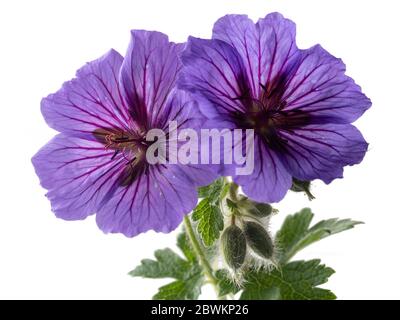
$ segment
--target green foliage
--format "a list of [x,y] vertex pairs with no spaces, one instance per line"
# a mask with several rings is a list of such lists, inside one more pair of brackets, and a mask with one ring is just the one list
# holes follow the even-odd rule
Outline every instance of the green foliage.
[[198,188],[198,194],[199,198],[208,198],[210,203],[215,204],[215,203],[220,201],[227,193],[229,189],[229,184],[227,183],[226,182],[224,178],[220,178],[216,180],[211,184],[210,185]]
[[223,218],[220,208],[209,201],[209,198],[204,198],[198,205],[193,212],[192,217],[193,221],[198,221],[197,230],[206,246],[211,246],[219,237],[220,233],[223,229],[224,225]]
[[265,270],[247,272],[245,286],[241,295],[241,300],[263,300],[267,299],[292,300],[331,300],[336,298],[334,294],[328,290],[316,287],[327,282],[329,277],[334,273],[334,270],[324,265],[320,264],[320,260],[312,260],[308,261],[297,261],[286,264],[280,268],[269,272]]
[[152,298],[155,300],[196,300],[201,292],[201,283],[198,276],[194,276],[193,278],[186,279],[185,281],[179,280],[166,285],[159,288],[159,292]]
[[219,178],[210,185],[205,187],[200,187],[198,193],[199,197],[203,198],[194,210],[192,216],[192,220],[197,222],[197,230],[203,241],[206,246],[212,246],[219,237],[224,225],[223,216],[220,208],[220,204],[222,200],[226,195],[229,189],[229,184],[227,184],[224,178]]
[[195,254],[189,242],[186,232],[182,231],[184,232],[179,233],[178,237],[177,238],[177,245],[178,247],[182,252],[188,261],[192,263],[196,263],[197,261],[196,255]]
[[185,233],[181,233],[178,237],[178,246],[183,253],[186,259],[181,258],[178,254],[169,249],[157,250],[155,253],[156,260],[145,259],[140,262],[142,263],[128,274],[134,277],[157,278],[172,278],[177,280],[159,288],[159,292],[152,298],[159,300],[192,300],[197,299],[201,292],[201,288],[204,281],[201,268],[198,263],[194,253],[188,241]]
[[[214,271],[204,268],[204,258],[210,262],[215,260],[216,256],[226,252],[226,248],[238,242],[238,235],[230,238],[225,237],[219,242],[225,250],[218,249],[216,240],[220,239],[223,228],[223,215],[220,209],[221,202],[226,196],[229,185],[224,179],[218,179],[212,185],[199,189],[199,195],[203,198],[193,212],[192,219],[197,226],[196,230],[206,247],[196,240],[196,236],[190,238],[197,248],[195,252],[185,232],[178,234],[177,245],[182,253],[182,257],[170,249],[156,250],[155,255],[155,260],[149,259],[142,260],[140,265],[130,272],[130,276],[150,278],[171,278],[175,281],[159,288],[153,299],[197,299],[205,282],[205,274],[207,274],[207,279],[214,283],[219,297],[232,297],[236,294],[240,294],[240,299],[285,300],[328,300],[337,298],[332,292],[319,286],[328,281],[334,270],[322,264],[320,260],[300,261],[289,262],[297,252],[308,246],[331,235],[350,229],[361,222],[353,221],[349,219],[342,220],[336,219],[323,220],[312,226],[311,223],[314,216],[310,209],[304,209],[293,215],[287,216],[281,228],[276,234],[275,241],[280,249],[274,262],[278,265],[273,270],[266,268],[258,268],[247,259],[240,271],[243,277],[242,286],[233,281],[231,272],[222,268]],[[245,225],[248,241],[257,249],[265,247],[258,242],[262,237],[258,233],[248,226],[249,222]],[[228,202],[232,210],[234,206]],[[235,226],[229,226],[224,233],[230,228]],[[202,258],[197,257],[198,253]]]
[[216,277],[218,281],[218,290],[219,288],[218,296],[221,297],[231,294],[235,294],[240,291],[240,287],[233,282],[227,270],[223,269],[221,269],[216,271]]
[[295,214],[287,216],[281,228],[276,235],[276,242],[278,243],[280,250],[280,255],[279,260],[281,264],[285,264],[299,251],[313,243],[329,236],[352,228],[356,225],[362,223],[357,221],[353,221],[349,219],[339,220],[337,218],[321,221],[312,227],[309,227],[314,216],[310,209],[306,208]]

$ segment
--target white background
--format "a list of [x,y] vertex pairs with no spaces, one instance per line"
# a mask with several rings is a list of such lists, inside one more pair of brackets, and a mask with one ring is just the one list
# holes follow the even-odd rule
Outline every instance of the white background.
[[[305,206],[311,206],[318,219],[334,217],[351,218],[364,221],[365,225],[323,241],[305,250],[298,258],[319,258],[337,271],[326,286],[333,290],[341,299],[399,299],[400,242],[399,137],[400,117],[399,94],[400,54],[399,37],[400,25],[398,1],[283,0],[271,1],[232,0],[104,1],[13,1],[0,2],[0,219],[0,298],[54,298],[149,299],[164,281],[132,279],[126,274],[144,258],[150,258],[155,249],[175,245],[175,233],[166,235],[149,232],[132,239],[117,235],[104,235],[96,226],[93,215],[85,221],[67,222],[55,218],[30,162],[31,156],[55,134],[42,119],[39,105],[42,97],[57,90],[63,82],[72,78],[76,70],[87,61],[95,59],[112,47],[124,54],[128,44],[131,29],[159,30],[169,34],[172,41],[185,41],[188,35],[209,38],[214,20],[228,13],[245,13],[256,19],[276,10],[297,23],[298,45],[304,49],[318,42],[334,55],[343,59],[348,66],[347,70],[373,102],[373,107],[356,123],[371,144],[363,164],[345,169],[345,179],[336,181],[329,186],[316,182],[313,189],[317,199],[310,204],[303,195],[291,194],[278,206],[280,213],[274,220],[273,228],[278,227],[285,215]],[[213,298],[213,291],[205,289],[204,297]]]

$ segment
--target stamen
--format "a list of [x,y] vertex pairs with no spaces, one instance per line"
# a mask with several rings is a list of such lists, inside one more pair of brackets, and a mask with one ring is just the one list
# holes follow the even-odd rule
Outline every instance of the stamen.
[[267,92],[267,88],[265,84],[264,86],[261,82],[259,84],[264,91]]
[[111,160],[115,160],[114,159],[117,155],[119,152],[119,150],[115,150],[115,151],[112,157],[111,156]]

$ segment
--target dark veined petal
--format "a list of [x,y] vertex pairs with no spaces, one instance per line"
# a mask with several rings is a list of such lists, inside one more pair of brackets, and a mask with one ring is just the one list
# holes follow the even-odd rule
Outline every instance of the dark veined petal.
[[349,124],[327,124],[325,125],[309,125],[289,131],[281,131],[280,135],[286,141],[284,153],[282,157],[290,173],[297,179],[304,180],[322,179],[325,183],[329,183],[334,179],[343,177],[343,167],[347,165],[352,165],[360,163],[363,159],[367,150],[368,146],[362,135],[357,128]]
[[286,105],[285,110],[295,110],[305,112],[311,116],[314,123],[322,122],[339,123],[351,123],[360,117],[371,105],[371,101],[361,92],[361,88],[349,77],[345,75],[345,66],[343,62],[330,54],[320,46],[317,45],[309,49],[302,51],[301,57],[296,68],[293,72],[286,84],[286,89],[282,99],[286,101]]
[[164,34],[157,32],[134,30],[131,35],[131,41],[121,68],[120,77],[120,81],[124,96],[129,104],[129,110],[134,120],[149,129],[157,116],[168,97],[175,84],[181,65],[178,56],[183,49],[183,45],[169,42],[168,37]]
[[[163,129],[165,133],[169,133],[169,125],[171,121],[176,122],[178,131],[175,131],[176,137],[169,136],[169,142],[176,142],[177,150],[184,144],[189,143],[189,137],[184,141],[175,139],[186,129],[197,134],[197,140],[191,142],[191,152],[196,155],[198,160],[197,163],[191,163],[183,165],[168,165],[168,170],[175,171],[174,175],[187,177],[187,181],[196,186],[203,186],[212,183],[217,177],[218,167],[213,165],[201,164],[201,129],[206,128],[207,119],[199,110],[199,106],[197,102],[189,92],[175,88],[168,97],[167,101],[162,107],[159,114],[154,119],[154,125],[158,128]],[[174,155],[178,159],[178,163],[182,163],[177,153],[169,149],[170,155]]]
[[234,177],[234,181],[238,184],[242,186],[243,192],[251,198],[256,201],[267,203],[278,202],[285,196],[292,183],[292,177],[285,166],[280,157],[276,152],[267,147],[262,139],[256,136],[254,142],[254,170],[252,174],[248,175],[243,175]]
[[[247,76],[241,58],[235,49],[223,41],[217,40],[206,40],[190,37],[184,52],[182,55],[182,60],[185,67],[182,72],[177,85],[181,88],[197,94],[208,100],[212,104],[202,103],[202,111],[210,117],[217,114],[221,114],[244,110],[240,100],[245,95],[249,95],[249,90]],[[214,109],[217,105],[217,110]]]
[[[122,233],[126,236],[132,237],[140,233],[152,230],[159,232],[169,232],[175,229],[182,221],[183,216],[191,211],[197,204],[197,187],[207,185],[217,178],[217,167],[199,164],[157,164],[149,165],[145,171],[130,183],[116,189],[112,189],[113,192],[109,200],[99,207],[96,217],[99,228],[108,233]],[[184,127],[186,123],[179,118],[182,113],[170,117]],[[174,100],[178,104],[180,95],[176,94]],[[181,94],[185,96],[188,94],[183,92]],[[189,116],[184,118],[190,120]]]
[[129,121],[127,109],[119,89],[118,80],[119,70],[123,59],[121,55],[112,49],[104,56],[94,61],[87,64],[77,71],[76,78],[64,84],[60,90],[54,94],[52,94],[42,100],[41,107],[43,115],[49,126],[61,132],[80,137],[92,138],[91,133],[95,130],[102,127],[111,128],[128,128]]
[[196,189],[185,175],[180,174],[174,170],[161,166],[153,166],[146,174],[142,175],[132,184],[128,187],[118,189],[112,198],[103,206],[99,210],[96,216],[96,220],[100,229],[107,233],[123,233],[125,236],[132,237],[140,233],[150,230],[167,233],[173,230],[181,223],[183,216],[191,211],[197,205],[197,194]]
[[292,63],[296,60],[299,53],[295,42],[296,30],[295,24],[278,13],[272,13],[267,15],[264,19],[260,19],[256,24],[245,15],[227,15],[221,18],[215,23],[213,31],[213,39],[217,39],[222,40],[234,47],[240,55],[246,68],[248,79],[250,79],[253,97],[259,97],[262,89],[261,84],[265,85],[271,81],[285,70],[291,67]]
[[159,112],[153,116],[153,127],[162,129],[167,132],[171,121],[176,121],[178,129],[187,128],[194,128],[192,129],[200,128],[202,124],[206,119],[206,118],[203,114],[199,112],[199,108],[197,102],[189,92],[178,89],[175,86],[171,91],[165,103],[161,106]]
[[114,183],[120,175],[126,165],[126,160],[121,154],[115,155],[113,150],[106,150],[100,142],[81,139],[60,134],[55,137],[47,144],[33,157],[32,161],[36,172],[40,179],[42,186],[48,190],[47,196],[51,202],[52,208],[57,217],[67,220],[77,220],[86,218],[87,216],[96,212],[98,205],[102,202],[113,187]]

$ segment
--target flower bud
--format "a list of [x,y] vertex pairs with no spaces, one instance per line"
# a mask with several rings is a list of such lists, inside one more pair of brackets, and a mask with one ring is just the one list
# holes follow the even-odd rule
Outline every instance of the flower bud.
[[262,257],[266,259],[271,259],[274,253],[274,245],[272,240],[270,236],[263,226],[256,222],[246,221],[244,224],[244,232],[247,243],[255,253]]
[[245,210],[251,215],[252,215],[257,218],[265,218],[269,216],[273,213],[273,209],[271,205],[266,203],[261,203],[249,200],[248,198],[243,197],[239,202],[239,206]]
[[295,178],[293,178],[292,183],[290,190],[296,192],[305,192],[309,199],[310,200],[312,200],[316,198],[311,194],[310,189],[311,182],[309,181],[302,181]]
[[273,210],[271,205],[270,204],[254,202],[251,204],[254,206],[247,211],[252,215],[256,217],[263,218],[270,216]]
[[225,260],[228,266],[235,270],[239,269],[243,265],[246,255],[246,239],[243,232],[240,228],[235,225],[232,225],[226,228],[221,237],[222,248]]

